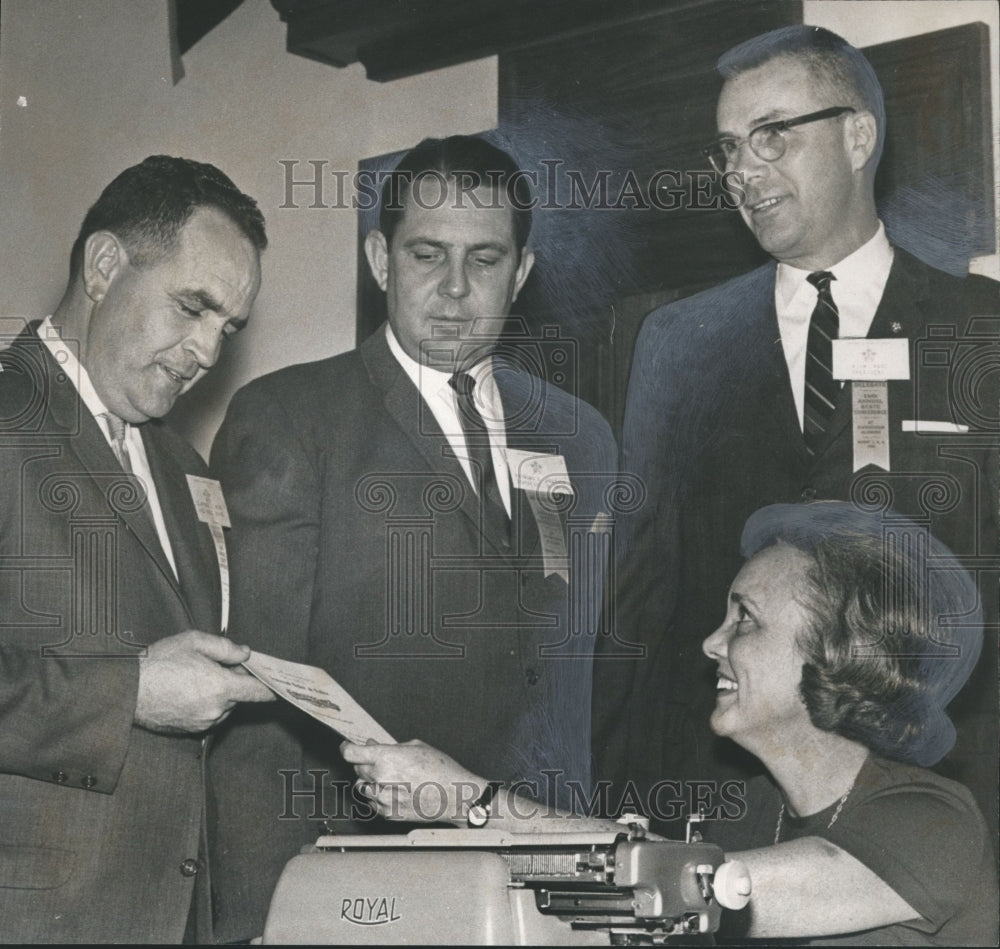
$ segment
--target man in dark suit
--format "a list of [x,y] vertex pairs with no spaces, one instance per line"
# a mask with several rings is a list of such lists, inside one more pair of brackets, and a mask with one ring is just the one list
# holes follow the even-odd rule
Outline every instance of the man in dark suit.
[[[889,244],[876,212],[872,186],[886,126],[880,85],[862,53],[826,30],[796,25],[747,41],[718,61],[725,82],[717,110],[719,139],[705,151],[718,170],[742,175],[744,221],[775,262],[696,296],[654,311],[645,321],[635,350],[623,440],[624,469],[643,479],[648,502],[630,526],[622,570],[620,635],[643,643],[647,657],[628,669],[632,681],[622,685],[620,664],[597,663],[608,675],[598,685],[597,753],[606,775],[647,784],[663,778],[717,780],[746,776],[751,765],[706,728],[716,686],[699,654],[701,642],[719,623],[726,607],[727,585],[739,567],[739,527],[753,511],[771,502],[839,498],[873,510],[896,509],[925,523],[977,574],[988,614],[995,623],[997,563],[997,284],[980,277],[953,278]],[[973,789],[983,810],[996,821],[996,629],[969,687],[952,708],[959,742],[943,768]],[[833,374],[830,358],[846,337],[866,338],[865,351],[878,359],[893,351],[894,366],[874,379],[853,368]]]
[[220,568],[209,525],[200,521],[186,476],[205,477],[205,464],[159,417],[216,362],[222,340],[245,324],[259,285],[259,252],[266,244],[262,218],[254,202],[213,166],[157,155],[125,171],[108,186],[86,217],[72,252],[70,282],[55,313],[27,327],[0,356],[0,682],[0,939],[6,942],[173,942],[207,936],[207,882],[203,845],[203,735],[238,702],[274,697],[239,666],[249,651],[218,635],[224,610]]
[[[388,321],[353,352],[259,378],[236,395],[213,448],[212,465],[223,483],[233,519],[234,628],[256,649],[320,666],[336,678],[398,741],[421,738],[494,781],[528,782],[527,793],[571,805],[570,782],[589,796],[591,661],[609,535],[604,492],[617,470],[616,447],[607,425],[594,410],[528,371],[546,356],[545,344],[522,339],[504,354],[497,349],[500,331],[534,261],[527,247],[531,196],[511,157],[477,137],[425,141],[405,156],[383,191],[379,229],[366,238],[367,261],[387,300]],[[215,882],[221,936],[240,939],[260,933],[269,898],[283,863],[323,831],[322,817],[339,831],[398,832],[398,825],[378,825],[364,799],[351,801],[354,772],[341,758],[336,735],[292,709],[247,710],[229,721],[209,763],[219,776]]]

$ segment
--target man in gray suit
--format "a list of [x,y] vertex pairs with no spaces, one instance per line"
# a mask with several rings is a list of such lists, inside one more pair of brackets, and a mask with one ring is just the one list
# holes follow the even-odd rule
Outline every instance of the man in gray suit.
[[72,251],[69,284],[54,314],[25,328],[0,359],[0,941],[172,942],[208,937],[207,876],[204,860],[204,735],[240,701],[262,701],[274,696],[239,667],[249,650],[218,635],[225,609],[217,547],[192,494],[206,486],[204,462],[159,419],[216,362],[223,340],[244,326],[260,283],[259,254],[267,242],[258,206],[216,168],[185,159],[154,156],[118,175],[88,212]]
[[[537,797],[572,805],[572,787],[589,795],[591,662],[608,541],[606,488],[617,472],[616,448],[606,422],[592,409],[531,372],[553,340],[505,342],[500,331],[534,261],[528,241],[531,197],[511,157],[479,138],[458,136],[424,142],[406,155],[384,188],[379,229],[368,235],[365,248],[373,276],[386,295],[389,321],[351,353],[282,370],[251,383],[235,397],[213,448],[212,466],[224,484],[233,521],[234,628],[254,648],[327,669],[398,741],[421,738],[492,780],[521,785]],[[260,934],[270,894],[284,862],[323,831],[322,817],[342,831],[378,832],[371,806],[349,796],[355,774],[339,754],[337,737],[292,708],[244,709],[228,723],[209,761],[219,780],[214,862],[220,936],[234,940]]]

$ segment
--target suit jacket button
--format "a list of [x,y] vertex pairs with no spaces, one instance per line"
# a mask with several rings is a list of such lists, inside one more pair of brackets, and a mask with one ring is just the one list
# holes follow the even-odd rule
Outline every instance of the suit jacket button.
[[97,780],[94,776],[90,775],[86,775],[81,781],[82,786],[86,788],[93,788],[97,784]]
[[803,488],[800,495],[802,499],[808,501],[815,500],[818,493],[815,487],[811,486]]
[[529,685],[535,685],[539,680],[539,674],[533,669],[528,669],[526,672],[526,680]]
[[63,784],[67,783],[68,779],[68,775],[64,771],[60,770],[52,774],[52,780],[57,783]]
[[180,866],[180,871],[183,877],[194,877],[198,872],[199,867],[196,859],[189,858],[184,860]]

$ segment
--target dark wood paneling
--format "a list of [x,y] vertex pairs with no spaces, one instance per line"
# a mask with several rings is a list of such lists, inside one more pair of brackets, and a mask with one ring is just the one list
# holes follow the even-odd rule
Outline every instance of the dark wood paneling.
[[[535,215],[536,272],[521,295],[520,308],[536,331],[551,323],[578,341],[581,363],[579,395],[601,408],[613,423],[620,419],[632,346],[642,315],[637,300],[657,301],[683,295],[689,287],[709,285],[757,265],[765,257],[735,214],[719,209],[718,195],[708,191],[708,166],[700,150],[715,134],[715,104],[722,84],[713,67],[720,54],[745,38],[802,20],[800,2],[731,2],[723,1],[664,11],[641,20],[499,56],[499,127],[516,148],[522,167],[540,169],[540,206]],[[668,211],[649,200],[621,200],[621,207],[569,207],[572,173],[591,185],[602,172],[607,173],[608,204],[627,193],[632,180],[644,190],[659,172],[669,192],[658,192]],[[544,162],[563,161],[554,180]]]
[[[684,194],[675,210],[628,208],[589,216],[588,229],[611,223],[610,239],[628,245],[630,273],[610,274],[618,293],[646,292],[720,279],[760,262],[760,251],[731,213],[691,205],[710,203],[695,196],[690,172],[708,169],[700,148],[715,135],[715,104],[722,84],[713,67],[720,54],[745,38],[801,20],[801,4],[778,2],[718,2],[676,11],[665,11],[642,21],[500,57],[500,128],[520,147],[537,132],[531,111],[558,112],[587,118],[582,140],[546,141],[550,154],[582,169],[589,179],[600,166],[611,169],[613,182],[620,186],[631,169],[639,183],[648,183],[657,171],[678,171],[678,195]],[[576,210],[550,212],[560,226],[577,232],[588,216]],[[595,247],[609,248],[600,233],[593,236]],[[559,261],[542,259],[538,266],[559,266]]]
[[886,145],[876,182],[876,196],[893,240],[932,264],[962,274],[971,256],[992,254],[996,248],[988,27],[983,23],[974,23],[868,47],[864,51],[880,79],[885,95],[887,115]]

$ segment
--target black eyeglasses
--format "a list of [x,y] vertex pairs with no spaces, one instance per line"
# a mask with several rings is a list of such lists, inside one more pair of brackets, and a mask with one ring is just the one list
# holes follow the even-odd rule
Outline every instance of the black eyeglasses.
[[857,111],[851,107],[832,107],[790,119],[766,123],[751,130],[746,139],[740,140],[728,138],[719,139],[702,150],[702,154],[709,160],[715,170],[721,174],[725,173],[735,159],[739,150],[744,142],[748,141],[751,149],[758,158],[770,162],[776,161],[784,155],[787,145],[785,134],[791,128]]

